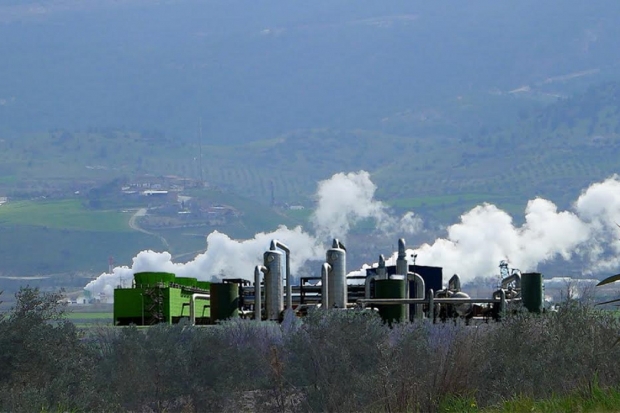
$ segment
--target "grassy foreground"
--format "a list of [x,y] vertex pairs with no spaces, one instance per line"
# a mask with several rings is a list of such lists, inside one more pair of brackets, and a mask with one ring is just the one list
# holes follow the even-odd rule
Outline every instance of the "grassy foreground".
[[64,317],[65,308],[57,302],[61,295],[23,288],[16,296],[16,307],[0,319],[0,411],[174,411],[347,412],[392,413],[397,412],[616,412],[620,395],[620,347],[617,343],[620,322],[615,314],[570,301],[557,312],[540,315],[519,312],[505,316],[502,322],[472,326],[457,322],[438,324],[423,322],[386,326],[375,313],[364,311],[312,311],[302,319],[286,313],[282,323],[232,319],[211,328],[193,328],[185,323],[174,325],[159,325],[145,329],[101,327],[81,330]]
[[487,413],[598,413],[616,412],[620,411],[620,390],[616,388],[602,388],[597,383],[568,395],[554,395],[546,399],[540,400],[525,396],[516,396],[497,405],[485,408],[479,408],[475,398],[461,398],[449,397],[441,402],[439,408],[439,412],[470,413],[478,412]]

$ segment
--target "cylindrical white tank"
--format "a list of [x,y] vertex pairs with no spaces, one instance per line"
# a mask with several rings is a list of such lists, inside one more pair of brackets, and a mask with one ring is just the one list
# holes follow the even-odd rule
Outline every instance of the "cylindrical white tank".
[[264,265],[267,269],[264,278],[265,310],[265,318],[268,320],[278,320],[284,308],[283,287],[282,260],[283,253],[271,250],[264,253]]
[[330,308],[346,308],[347,302],[346,260],[346,252],[341,243],[335,239],[332,248],[327,251],[326,256],[326,261],[331,267],[328,280],[328,302]]
[[[402,275],[406,277],[405,290],[405,298],[410,298],[410,281],[407,277],[408,271],[408,263],[406,255],[406,244],[404,238],[400,238],[398,241],[398,254],[396,262],[396,275]],[[405,310],[405,320],[410,321],[410,305],[406,305]]]
[[402,237],[398,242],[398,253],[396,265],[396,274],[406,276],[408,272],[408,263],[406,255],[406,246],[405,241]]

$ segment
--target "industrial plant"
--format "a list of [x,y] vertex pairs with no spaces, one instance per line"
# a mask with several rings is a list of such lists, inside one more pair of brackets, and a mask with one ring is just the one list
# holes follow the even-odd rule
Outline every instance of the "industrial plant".
[[176,323],[185,318],[193,325],[209,325],[226,319],[239,317],[257,320],[281,321],[286,310],[290,309],[299,317],[314,309],[335,310],[363,309],[377,312],[388,324],[424,319],[440,322],[461,317],[469,322],[499,320],[505,311],[522,308],[538,313],[544,309],[543,275],[539,273],[522,273],[518,270],[509,268],[505,260],[500,263],[501,281],[490,297],[471,297],[461,290],[460,276],[453,274],[444,288],[442,267],[413,265],[408,260],[404,238],[399,240],[396,265],[387,265],[383,255],[379,256],[378,265],[365,269],[366,275],[347,276],[346,259],[346,247],[335,238],[331,247],[327,250],[320,277],[300,277],[298,285],[293,285],[290,262],[291,250],[283,243],[273,239],[268,250],[263,253],[263,263],[255,266],[253,283],[243,278],[226,278],[218,282],[199,281],[195,278],[179,277],[167,272],[135,272],[131,288],[118,288],[114,290],[114,325],[151,325],[161,323]]

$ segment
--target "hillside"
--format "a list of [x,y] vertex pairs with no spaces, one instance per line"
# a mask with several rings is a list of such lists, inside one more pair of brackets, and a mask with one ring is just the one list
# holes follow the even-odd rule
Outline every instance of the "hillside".
[[484,201],[495,202],[512,211],[521,211],[527,200],[537,196],[547,197],[565,208],[588,184],[618,172],[617,154],[620,146],[620,84],[611,82],[591,87],[585,92],[522,115],[520,119],[502,128],[488,128],[482,125],[477,132],[449,135],[399,136],[370,131],[353,131],[313,130],[296,132],[276,139],[239,147],[217,149],[218,157],[226,161],[218,163],[216,158],[210,158],[207,175],[214,181],[225,182],[237,190],[258,197],[267,193],[268,181],[274,180],[277,193],[286,200],[300,197],[308,202],[316,181],[337,172],[365,169],[372,173],[374,182],[378,185],[380,197],[400,208],[412,207],[442,219],[453,219],[467,207]]
[[198,180],[202,163],[203,177],[208,183],[225,191],[236,193],[265,205],[270,205],[272,182],[276,202],[301,203],[311,206],[317,182],[337,172],[363,170],[371,172],[381,197],[397,206],[422,206],[423,201],[435,208],[440,207],[442,196],[451,205],[458,196],[468,203],[501,198],[518,204],[538,195],[549,197],[560,203],[569,202],[586,185],[618,171],[616,155],[620,140],[620,83],[608,82],[591,87],[585,91],[541,108],[534,106],[500,128],[481,124],[477,130],[458,134],[434,133],[400,135],[374,130],[305,129],[283,134],[276,138],[232,146],[199,145],[198,136],[193,142],[183,143],[162,133],[100,129],[78,132],[60,130],[0,139],[0,195],[54,194],[55,189],[85,190],[114,178],[144,175],[176,175]]
[[[173,255],[191,257],[191,253],[204,249],[204,235],[216,229],[240,238],[250,237],[256,232],[273,229],[280,223],[290,225],[304,222],[309,213],[270,209],[272,186],[275,204],[291,203],[305,205],[308,211],[312,209],[317,182],[341,171],[368,170],[378,188],[378,196],[399,212],[413,209],[423,217],[429,228],[454,222],[461,213],[482,202],[492,202],[515,215],[519,222],[526,202],[536,196],[544,196],[566,209],[585,186],[618,172],[617,154],[620,148],[619,115],[620,87],[618,83],[603,83],[571,97],[520,115],[518,120],[502,128],[481,126],[478,131],[454,136],[439,133],[422,135],[400,136],[379,131],[319,129],[301,130],[244,145],[224,146],[184,144],[160,133],[113,130],[66,131],[56,130],[0,140],[0,196],[8,196],[10,202],[0,207],[0,255],[5,273],[33,274],[66,272],[73,270],[103,272],[108,256],[114,256],[118,263],[127,263],[137,251],[147,248],[159,250],[165,247],[157,237],[131,231],[127,226],[128,215],[122,212],[129,204],[114,197],[123,182],[139,177],[177,176],[196,181],[200,175],[200,151],[202,155],[203,177],[211,189],[184,191],[185,195],[198,196],[207,203],[231,205],[239,211],[239,217],[222,227],[159,229],[156,233],[167,240]],[[144,203],[132,201],[131,208],[144,207]]]
[[226,2],[188,0],[153,2],[141,0],[113,1],[40,0],[35,2],[3,2],[0,6],[0,38],[9,39],[0,45],[0,131],[12,134],[62,128],[73,131],[94,128],[112,128],[137,131],[156,130],[188,143],[194,140],[200,117],[203,121],[206,141],[213,144],[240,144],[276,136],[300,129],[377,130],[399,135],[428,130],[412,120],[422,117],[441,121],[433,127],[454,133],[466,123],[502,124],[502,110],[496,110],[493,118],[469,114],[464,123],[441,122],[446,102],[461,97],[508,93],[526,87],[536,92],[526,99],[545,100],[554,95],[566,95],[583,88],[583,80],[600,81],[614,75],[617,67],[620,7],[610,1],[553,0],[544,2],[525,0],[508,6],[491,0],[445,5],[435,2],[319,1],[287,4]]

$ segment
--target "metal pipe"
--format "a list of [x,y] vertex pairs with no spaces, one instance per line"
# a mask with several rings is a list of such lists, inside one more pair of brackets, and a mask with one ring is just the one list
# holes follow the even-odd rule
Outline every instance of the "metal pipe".
[[271,245],[271,249],[274,250],[278,247],[284,251],[286,255],[286,309],[292,309],[292,286],[291,282],[290,259],[290,251],[289,247],[277,240],[272,240]]
[[499,307],[500,314],[503,314],[506,310],[507,305],[506,300],[505,291],[501,289],[499,294],[500,296],[500,309]]
[[396,274],[405,276],[408,272],[408,262],[406,256],[406,249],[405,242],[404,238],[400,238],[398,242],[398,255],[396,265]]
[[260,278],[261,272],[265,273],[269,270],[264,266],[256,266],[254,273],[255,282],[254,280],[255,287],[254,312],[255,320],[259,322],[262,321],[262,307],[261,296],[262,294],[260,282]]
[[378,275],[370,275],[372,276],[367,276],[365,282],[365,297],[366,299],[370,299],[371,291],[371,282],[374,280],[380,279]]
[[365,280],[365,298],[369,300],[371,293],[371,282],[373,281],[387,279],[387,271],[385,262],[385,258],[382,253],[379,257],[378,266],[375,275],[367,276]]
[[[405,298],[410,298],[410,291],[409,280],[407,276],[408,272],[408,264],[406,256],[406,243],[404,238],[400,238],[398,241],[398,254],[396,264],[396,274],[405,277]],[[410,320],[410,311],[409,306],[406,306],[405,311],[405,320],[408,321]]]
[[[425,298],[410,298],[408,299],[358,299],[357,302],[361,304],[372,304],[391,305],[414,304],[425,304],[429,303],[429,299]],[[434,298],[433,301],[436,304],[454,304],[477,303],[483,304],[484,303],[501,303],[501,299],[487,298]]]
[[501,281],[501,288],[507,288],[510,283],[514,281],[515,283],[515,288],[521,289],[521,274],[517,271],[513,270],[512,274]]
[[450,279],[448,283],[448,289],[453,291],[460,292],[461,290],[461,284],[460,277],[456,274],[454,274]]
[[206,299],[210,299],[210,294],[199,293],[195,293],[191,295],[190,304],[190,325],[193,326],[195,325],[195,302],[197,298]]
[[[406,278],[406,283],[408,287],[409,281],[414,281],[416,291],[415,298],[425,298],[425,283],[423,278],[419,274],[412,272],[408,272]],[[419,319],[423,317],[423,310],[422,305],[417,305],[415,308],[415,312],[414,316]],[[409,309],[407,305],[406,312],[406,319],[409,320]],[[406,298],[410,298],[410,295],[406,295]]]
[[331,266],[327,263],[323,263],[321,271],[321,305],[325,310],[329,309],[329,289],[328,285],[329,279],[329,273],[331,270]]
[[435,315],[435,311],[434,294],[433,289],[430,289],[429,292],[428,302],[429,304],[429,309],[428,316],[432,323],[434,323]]
[[382,253],[379,257],[379,261],[376,273],[377,275],[377,279],[387,279],[387,273],[384,254],[383,256]]

